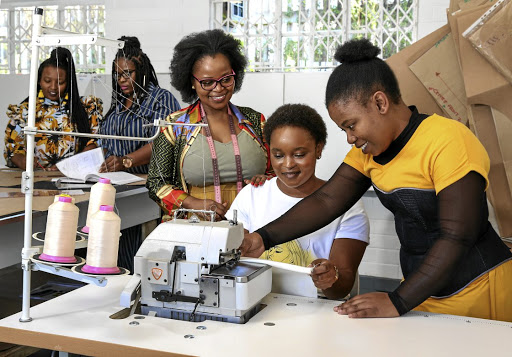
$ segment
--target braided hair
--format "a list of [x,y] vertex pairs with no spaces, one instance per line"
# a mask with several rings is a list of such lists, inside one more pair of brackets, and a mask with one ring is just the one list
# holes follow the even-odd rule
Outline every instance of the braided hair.
[[135,77],[133,110],[136,110],[140,104],[148,94],[148,88],[150,83],[156,86],[159,85],[155,70],[149,58],[141,49],[141,44],[137,37],[131,36],[123,36],[117,40],[121,40],[125,42],[124,48],[118,50],[112,64],[112,88],[113,88],[111,105],[105,117],[115,110],[117,103],[124,103],[124,97],[118,83],[116,74],[117,72],[116,64],[118,59],[123,58],[132,61],[135,66]]
[[339,101],[346,102],[352,99],[356,99],[361,105],[365,106],[374,92],[379,91],[384,92],[390,99],[393,103],[398,104],[401,98],[398,82],[393,72],[387,63],[376,56],[380,53],[380,49],[372,44],[368,39],[355,39],[346,42],[337,49],[334,58],[341,63],[330,75],[326,89],[326,106],[328,107],[334,101]]
[[[53,67],[63,69],[66,73],[66,87],[65,94],[68,94],[69,100],[64,102],[64,108],[69,114],[71,123],[75,125],[78,132],[83,133],[90,133],[90,124],[88,115],[82,103],[78,90],[75,67],[72,55],[68,49],[61,47],[57,47],[51,52],[50,57],[41,63],[38,70],[37,89],[38,93],[41,90],[40,83],[43,71],[47,67]],[[82,150],[90,139],[85,137],[83,138],[77,138],[78,142],[78,153]],[[28,97],[24,100],[28,102]]]

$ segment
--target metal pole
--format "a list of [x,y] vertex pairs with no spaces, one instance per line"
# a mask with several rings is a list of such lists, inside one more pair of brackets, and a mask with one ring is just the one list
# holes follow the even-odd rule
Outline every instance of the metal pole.
[[[30,258],[32,251],[31,241],[32,237],[32,210],[33,188],[33,169],[35,141],[35,133],[26,132],[26,170],[23,174],[21,189],[25,192],[25,209],[24,232],[24,246],[21,254],[22,258],[23,280],[22,314],[19,322],[29,322],[33,319],[30,316],[30,300],[31,278],[31,263]],[[40,35],[43,9],[39,8],[35,8],[33,17],[32,40],[32,49],[29,97],[28,128],[35,128],[35,116],[37,92],[37,79],[39,56],[39,47],[36,42]]]

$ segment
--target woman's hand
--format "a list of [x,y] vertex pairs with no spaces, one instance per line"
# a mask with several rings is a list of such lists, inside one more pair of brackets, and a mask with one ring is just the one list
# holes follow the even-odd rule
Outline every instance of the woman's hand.
[[258,258],[262,255],[265,250],[262,238],[258,233],[252,232],[254,233],[248,233],[244,235],[244,238],[240,248],[242,256]]
[[337,269],[334,264],[330,261],[326,259],[315,259],[309,266],[314,268],[311,274],[312,279],[316,287],[322,290],[327,289],[333,286],[339,278]]
[[107,172],[122,171],[125,169],[122,162],[122,157],[112,155],[107,158],[100,168],[99,172]]
[[272,176],[262,175],[254,175],[250,180],[248,179],[244,181],[246,185],[250,184],[257,187],[262,185],[268,180],[272,179]]
[[59,170],[56,165],[51,165],[53,166],[46,167],[45,170],[46,171],[59,171]]
[[389,298],[388,294],[383,292],[375,292],[355,296],[343,304],[334,307],[334,311],[342,315],[348,315],[349,318],[382,317],[398,317],[399,314]]
[[[183,200],[182,206],[183,208],[199,210],[208,210],[216,212],[216,220],[221,220],[225,219],[225,215],[227,211],[227,203],[222,204],[210,199],[201,199],[191,196],[189,196]],[[205,219],[209,220],[211,218],[203,215]]]

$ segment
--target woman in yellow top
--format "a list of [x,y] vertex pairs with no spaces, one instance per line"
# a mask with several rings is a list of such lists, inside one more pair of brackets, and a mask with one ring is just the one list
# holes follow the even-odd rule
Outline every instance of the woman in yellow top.
[[[52,51],[50,57],[41,63],[38,70],[36,109],[36,129],[67,132],[96,133],[98,128],[98,123],[102,117],[102,100],[93,96],[85,97],[80,97],[78,90],[74,62],[70,52],[67,48],[58,47]],[[54,135],[36,134],[35,139],[34,166],[55,171],[57,162],[76,153],[86,151],[97,147],[95,139],[83,138],[67,135]],[[9,119],[5,133],[5,150],[4,154],[8,167],[14,167],[25,168],[26,158],[25,138],[23,130],[28,121],[28,97],[20,105],[9,105],[7,113]]]
[[[326,90],[326,104],[331,118],[347,135],[347,141],[354,146],[332,178],[322,187],[278,219],[245,237],[241,248],[244,255],[259,256],[264,250],[316,230],[349,209],[372,184],[380,200],[394,215],[397,234],[401,244],[400,259],[404,280],[396,290],[390,293],[377,292],[360,295],[335,308],[336,312],[353,317],[391,317],[401,315],[413,309],[482,318],[512,321],[512,255],[488,221],[486,193],[490,164],[488,156],[483,146],[467,127],[456,121],[434,115],[419,114],[415,107],[407,107],[401,98],[397,80],[388,65],[376,56],[381,51],[367,40],[354,40],[346,43],[337,50],[335,57],[341,64],[331,73]],[[328,278],[333,274],[323,266],[318,266],[314,274]]]

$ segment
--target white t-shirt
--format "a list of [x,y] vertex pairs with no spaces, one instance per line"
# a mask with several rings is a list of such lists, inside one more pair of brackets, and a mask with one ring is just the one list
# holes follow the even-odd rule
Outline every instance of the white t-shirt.
[[[262,258],[271,260],[280,261],[303,266],[307,266],[312,261],[319,258],[328,259],[333,241],[338,238],[346,238],[358,240],[369,243],[369,223],[362,202],[358,201],[355,205],[344,214],[336,219],[328,225],[310,234],[287,243],[282,244],[270,249],[263,254]],[[302,199],[285,195],[277,185],[277,178],[273,178],[261,186],[256,187],[248,185],[242,189],[235,199],[226,215],[227,220],[233,218],[233,210],[237,210],[237,219],[249,232],[253,232],[284,214]]]

